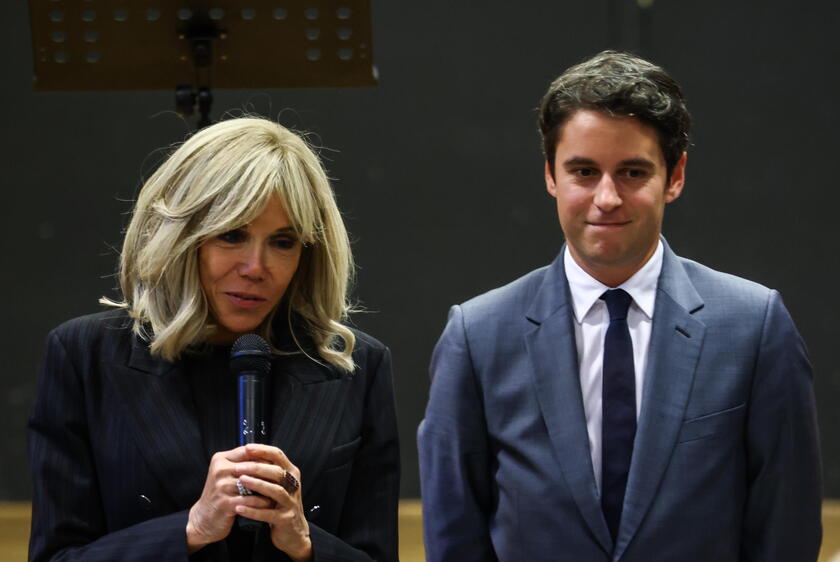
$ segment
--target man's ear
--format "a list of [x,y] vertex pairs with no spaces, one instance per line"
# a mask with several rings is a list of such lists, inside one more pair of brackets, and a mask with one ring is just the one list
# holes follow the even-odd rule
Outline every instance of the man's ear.
[[680,196],[685,183],[685,174],[687,158],[687,152],[683,152],[683,153],[679,160],[672,170],[668,183],[665,190],[665,202],[668,203],[672,202]]
[[544,166],[544,174],[545,178],[546,188],[549,194],[556,198],[557,194],[556,186],[554,176],[552,172],[548,161],[546,159]]

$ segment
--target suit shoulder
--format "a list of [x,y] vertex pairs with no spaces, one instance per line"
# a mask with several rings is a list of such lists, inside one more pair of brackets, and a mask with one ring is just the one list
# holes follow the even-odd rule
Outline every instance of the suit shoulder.
[[532,271],[509,283],[472,298],[460,305],[466,318],[469,318],[471,322],[482,322],[497,319],[501,311],[513,311],[524,312],[530,305],[535,295],[541,286],[547,270],[552,266],[548,265]]
[[131,320],[125,311],[114,309],[77,317],[64,322],[50,332],[47,337],[41,363],[41,371],[55,377],[64,371],[65,367],[72,365],[72,370],[85,379],[98,376],[100,364],[118,358],[126,358],[133,334]]
[[350,327],[350,329],[356,337],[356,349],[367,351],[374,351],[382,353],[387,349],[387,346],[379,340],[371,335],[356,328]]
[[132,322],[125,310],[121,309],[111,309],[81,316],[63,322],[51,332],[64,344],[79,344],[117,337],[121,337],[131,333]]
[[358,369],[365,372],[375,370],[382,364],[383,360],[388,360],[389,350],[386,345],[376,338],[356,328],[350,328],[355,336],[356,340],[352,355]]
[[705,299],[729,299],[736,298],[743,301],[757,303],[766,303],[773,290],[759,283],[743,278],[716,270],[692,260],[684,258],[678,258],[687,274],[691,279],[698,293]]

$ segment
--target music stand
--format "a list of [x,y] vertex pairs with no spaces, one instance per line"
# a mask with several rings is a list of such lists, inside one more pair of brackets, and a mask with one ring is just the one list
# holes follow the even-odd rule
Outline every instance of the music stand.
[[196,101],[204,114],[209,114],[210,88],[245,89],[317,87],[368,87],[377,85],[377,73],[372,61],[370,0],[201,0],[185,0],[179,3],[150,0],[29,0],[34,64],[34,88],[38,91],[93,91],[158,90],[176,88],[176,104],[180,112],[189,115]]

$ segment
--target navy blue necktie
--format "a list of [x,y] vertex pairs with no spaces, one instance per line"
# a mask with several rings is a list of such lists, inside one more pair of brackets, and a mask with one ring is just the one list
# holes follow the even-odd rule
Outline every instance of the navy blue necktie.
[[631,459],[636,428],[635,375],[632,343],[627,322],[627,314],[632,297],[622,289],[608,290],[601,297],[606,303],[609,311],[610,321],[605,337],[604,346],[602,393],[602,463],[601,502],[603,513],[613,539],[617,537]]

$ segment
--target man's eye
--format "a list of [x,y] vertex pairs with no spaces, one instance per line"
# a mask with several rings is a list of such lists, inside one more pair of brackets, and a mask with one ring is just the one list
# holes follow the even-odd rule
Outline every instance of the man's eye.
[[235,229],[218,235],[218,239],[224,242],[233,244],[242,242],[245,240],[246,236],[245,232],[240,229]]
[[625,171],[625,175],[629,178],[633,179],[637,179],[646,177],[647,173],[645,170],[639,169],[629,169]]
[[572,173],[580,177],[591,177],[596,172],[590,168],[579,168],[572,170]]

